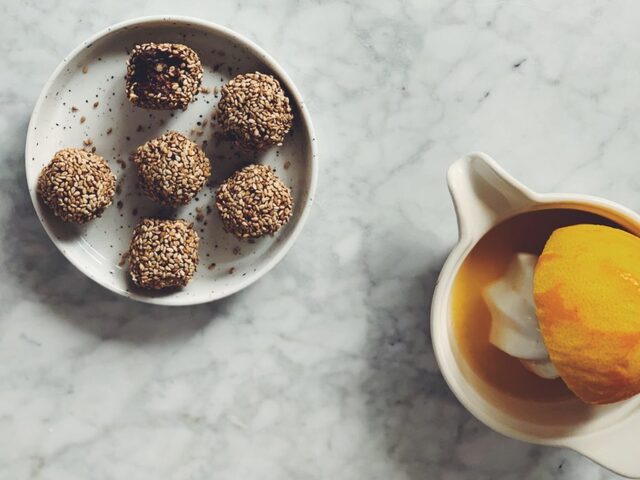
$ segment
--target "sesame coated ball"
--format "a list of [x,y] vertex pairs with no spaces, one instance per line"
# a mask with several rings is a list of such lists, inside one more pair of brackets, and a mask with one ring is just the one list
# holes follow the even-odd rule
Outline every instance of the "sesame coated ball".
[[221,90],[221,97],[218,107],[218,119],[223,133],[230,137],[239,148],[246,151],[260,151],[274,145],[282,145],[285,136],[291,128],[293,120],[293,116],[288,98],[275,77],[258,72],[239,75],[230,80]]
[[263,165],[250,165],[235,173],[220,186],[216,193],[216,206],[226,232],[234,234],[237,238],[257,238],[269,234],[273,234],[286,224],[292,215],[293,203],[290,189],[278,178],[270,167]]
[[129,100],[136,106],[147,109],[162,110],[186,109],[194,99],[199,90],[203,75],[203,69],[199,58],[195,51],[185,45],[170,43],[146,43],[135,46],[128,59],[126,79],[126,93]]
[[39,176],[37,184],[37,192],[44,203],[63,221],[81,224],[100,216],[107,207],[112,203],[115,192],[116,179],[106,161],[100,155],[76,148],[66,148],[57,152],[48,165],[44,167]]
[[196,272],[198,261],[198,248],[199,238],[191,223],[181,220],[164,220],[145,218],[135,227],[129,250],[129,274],[133,284],[145,289],[157,290],[166,288],[186,286]]
[[203,187],[211,173],[210,162],[201,148],[182,134],[174,131],[170,131],[157,138],[153,139],[138,147],[131,155],[131,161],[137,166],[139,177],[139,183],[148,197],[155,201],[168,206],[178,206],[187,204]]

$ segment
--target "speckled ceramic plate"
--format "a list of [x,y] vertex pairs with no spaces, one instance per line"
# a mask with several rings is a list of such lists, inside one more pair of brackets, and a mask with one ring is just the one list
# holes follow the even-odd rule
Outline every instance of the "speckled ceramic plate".
[[[45,86],[32,114],[26,144],[26,172],[29,189],[37,214],[50,237],[63,254],[87,276],[114,292],[140,301],[170,305],[185,305],[207,302],[227,296],[247,286],[269,271],[286,253],[300,232],[311,206],[317,175],[316,141],[307,109],[296,87],[278,64],[264,51],[247,39],[225,28],[205,21],[181,17],[148,17],[129,21],[110,27],[82,44],[63,60]],[[176,216],[193,222],[200,235],[200,264],[195,277],[185,289],[166,292],[148,292],[137,289],[130,284],[121,256],[127,251],[132,231],[139,220],[147,216],[165,216],[167,212],[144,197],[136,186],[136,172],[127,157],[139,145],[170,129],[180,131],[202,145],[211,161],[213,173],[210,183],[189,205],[178,210]],[[252,71],[270,73],[278,78],[290,97],[295,117],[294,125],[282,147],[275,147],[253,158],[236,151],[228,142],[215,140],[215,123],[210,120],[218,100],[217,89],[237,74]],[[80,227],[59,221],[37,198],[36,187],[38,174],[58,150],[67,147],[82,147],[85,140],[90,138],[100,155],[107,159],[121,186],[112,206],[100,218]],[[200,93],[186,111],[164,112],[136,108],[126,99],[124,79],[128,52],[135,44],[148,41],[185,43],[199,54],[205,70],[203,85],[211,93]],[[292,190],[295,206],[291,221],[275,235],[249,243],[224,232],[214,206],[215,188],[236,170],[250,163],[269,164]]]

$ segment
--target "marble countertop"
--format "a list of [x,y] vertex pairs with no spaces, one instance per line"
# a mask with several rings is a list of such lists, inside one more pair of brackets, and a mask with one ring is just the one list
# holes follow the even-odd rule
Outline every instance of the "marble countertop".
[[[440,267],[457,238],[456,222],[444,179],[450,163],[470,150],[484,150],[535,190],[584,192],[604,196],[634,208],[640,207],[640,124],[633,121],[640,108],[640,4],[629,1],[427,1],[379,2],[349,1],[160,1],[114,2],[1,0],[0,5],[0,84],[0,219],[4,225],[0,237],[0,479],[211,479],[478,480],[609,479],[617,477],[571,451],[531,446],[497,435],[470,416],[451,394],[437,369],[428,334],[430,300]],[[179,310],[127,302],[88,280],[65,261],[46,236],[35,215],[26,190],[23,160],[26,125],[39,91],[59,60],[87,36],[113,23],[135,16],[166,13],[197,16],[223,24],[258,42],[284,66],[307,100],[317,131],[321,156],[319,187],[310,220],[291,252],[270,274],[245,291],[217,303]]]

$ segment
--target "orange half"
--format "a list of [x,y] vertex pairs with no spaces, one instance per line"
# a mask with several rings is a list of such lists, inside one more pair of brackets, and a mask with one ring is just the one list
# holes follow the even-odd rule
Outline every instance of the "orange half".
[[596,225],[575,225],[555,230],[546,244],[536,266],[534,280],[534,297],[541,331],[551,359],[568,387],[586,403],[601,404],[616,402],[640,393],[640,238],[619,229]]

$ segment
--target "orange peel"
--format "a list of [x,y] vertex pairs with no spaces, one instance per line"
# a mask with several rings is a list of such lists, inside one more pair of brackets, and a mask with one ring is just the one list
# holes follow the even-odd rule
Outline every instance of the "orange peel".
[[640,238],[622,230],[604,226],[583,224],[556,229],[547,242],[536,266],[534,278],[534,298],[541,332],[551,359],[565,383],[583,401],[593,404],[605,404],[623,400],[640,392]]

